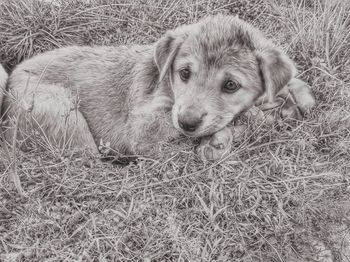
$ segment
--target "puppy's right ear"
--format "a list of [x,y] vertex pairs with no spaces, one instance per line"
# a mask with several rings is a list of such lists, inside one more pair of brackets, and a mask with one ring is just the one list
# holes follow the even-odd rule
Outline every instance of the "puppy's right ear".
[[184,36],[176,34],[172,31],[165,34],[156,44],[154,56],[154,60],[157,67],[159,71],[159,82],[162,81],[171,66],[180,47],[184,40]]

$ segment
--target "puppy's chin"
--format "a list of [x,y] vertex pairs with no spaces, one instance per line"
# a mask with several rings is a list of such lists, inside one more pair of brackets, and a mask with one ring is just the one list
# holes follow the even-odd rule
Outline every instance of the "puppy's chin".
[[179,127],[176,107],[174,105],[172,112],[172,122],[175,129],[186,136],[195,138],[207,136],[211,135],[219,131],[229,124],[233,119],[234,118],[234,114],[224,117],[220,115],[208,115],[205,121],[201,124],[199,128],[193,132],[188,132]]
[[192,132],[188,132],[179,127],[179,125],[178,124],[173,122],[174,127],[181,133],[188,137],[198,138],[211,135],[217,132],[226,126],[227,125],[223,123],[219,124],[218,123],[206,125],[205,124],[200,126],[197,131]]
[[212,135],[217,132],[224,128],[227,124],[228,123],[216,123],[218,122],[214,123],[205,124],[202,126],[194,133],[197,133],[192,135],[195,137],[200,137]]
[[188,132],[183,130],[184,129],[179,128],[175,128],[184,135],[188,137],[198,138],[201,137],[210,135],[216,132],[217,131],[210,132],[210,131],[205,132],[201,132],[201,130],[196,131],[192,132]]

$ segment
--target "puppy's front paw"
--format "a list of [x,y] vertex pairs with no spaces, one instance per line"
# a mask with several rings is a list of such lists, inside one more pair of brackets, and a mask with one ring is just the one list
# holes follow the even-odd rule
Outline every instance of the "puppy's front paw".
[[303,116],[302,112],[300,108],[294,99],[290,96],[286,97],[283,105],[282,106],[280,110],[280,117],[283,119],[289,119],[302,120]]
[[201,140],[200,144],[197,146],[196,151],[202,160],[216,160],[220,159],[228,154],[231,148],[232,141],[233,139],[233,135],[231,131],[228,127],[225,127],[225,128],[210,136],[204,137]]
[[315,106],[316,102],[315,98],[310,87],[306,83],[301,80],[294,78],[287,85],[283,92],[281,92],[277,97],[284,99],[284,103],[281,109],[281,117],[284,119],[296,119],[301,120],[304,114],[306,113]]

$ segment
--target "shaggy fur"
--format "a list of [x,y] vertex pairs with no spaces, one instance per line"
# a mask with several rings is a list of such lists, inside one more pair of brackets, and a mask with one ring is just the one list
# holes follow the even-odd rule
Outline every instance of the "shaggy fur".
[[[218,15],[206,18],[195,24],[183,26],[168,32],[157,42],[149,46],[115,47],[68,47],[40,54],[18,65],[9,77],[7,94],[4,100],[3,109],[4,116],[9,122],[5,136],[10,140],[14,134],[14,122],[19,121],[18,129],[22,131],[17,134],[24,150],[31,144],[27,129],[35,129],[43,133],[53,143],[66,147],[88,148],[97,153],[99,145],[102,141],[121,154],[151,154],[164,141],[183,133],[188,136],[197,137],[212,136],[218,141],[216,133],[222,132],[227,136],[226,126],[243,111],[250,108],[260,97],[265,103],[273,102],[277,93],[294,77],[296,70],[291,60],[259,31],[236,17]],[[189,132],[180,127],[178,119],[201,119],[197,129]],[[239,86],[238,90],[230,93],[223,91],[223,86],[229,79]],[[185,81],[178,75],[183,68],[190,69],[191,77]],[[224,148],[228,147],[232,140],[225,137]],[[210,138],[208,143],[201,143],[202,147],[209,146]]]
[[6,72],[2,66],[0,64],[0,115],[1,113],[1,101],[3,101],[3,98],[6,84],[8,76]]

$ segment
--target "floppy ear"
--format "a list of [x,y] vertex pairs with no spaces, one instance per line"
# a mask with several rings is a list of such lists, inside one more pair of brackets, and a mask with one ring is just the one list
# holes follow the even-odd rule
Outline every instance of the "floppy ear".
[[267,102],[271,103],[274,102],[276,95],[294,76],[296,72],[296,68],[290,58],[277,49],[271,48],[259,51],[256,53],[263,80],[265,91],[260,100],[262,103]]
[[154,55],[154,60],[157,67],[159,71],[159,82],[162,81],[172,64],[181,44],[182,43],[181,38],[177,37],[170,33],[167,33],[166,35],[159,40],[156,44]]
[[173,30],[169,31],[156,43],[154,55],[154,60],[157,67],[159,71],[159,81],[162,81],[172,64],[179,49],[181,45],[188,36],[189,32],[193,33],[197,30],[198,26],[194,25],[183,25]]

